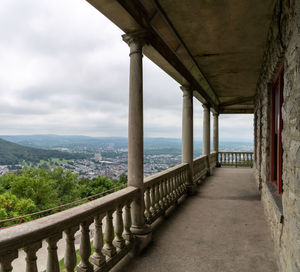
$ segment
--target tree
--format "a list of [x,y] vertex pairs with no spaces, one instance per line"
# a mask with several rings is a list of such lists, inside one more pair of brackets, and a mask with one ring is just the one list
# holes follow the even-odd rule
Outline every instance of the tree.
[[126,185],[128,183],[128,179],[127,175],[123,173],[123,174],[120,175],[119,180],[120,183]]

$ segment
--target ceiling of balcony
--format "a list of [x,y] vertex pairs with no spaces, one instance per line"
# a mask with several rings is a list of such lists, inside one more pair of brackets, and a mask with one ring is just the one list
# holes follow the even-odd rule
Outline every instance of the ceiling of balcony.
[[274,8],[275,0],[217,0],[213,1],[207,0],[112,0],[88,0],[91,4],[118,26],[126,33],[133,32],[145,28],[149,34],[149,45],[144,48],[144,54],[148,57],[182,85],[189,83],[194,87],[194,94],[201,102],[210,104],[215,110],[221,113],[253,113],[253,98],[259,73],[262,63],[263,52],[266,45],[267,34]]

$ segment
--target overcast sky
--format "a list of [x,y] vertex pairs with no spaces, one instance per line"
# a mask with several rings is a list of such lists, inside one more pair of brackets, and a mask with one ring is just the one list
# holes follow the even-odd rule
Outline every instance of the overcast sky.
[[[121,39],[122,31],[86,2],[81,0],[0,0],[0,115],[1,121],[0,134],[49,134],[104,136],[127,136],[128,108],[129,47]],[[145,57],[144,62],[144,124],[146,137],[164,137],[181,138],[181,120],[182,94],[178,83]],[[253,115],[222,115],[220,119],[220,140],[251,140],[253,136]],[[202,109],[200,101],[194,100],[194,132],[197,139],[202,139]]]

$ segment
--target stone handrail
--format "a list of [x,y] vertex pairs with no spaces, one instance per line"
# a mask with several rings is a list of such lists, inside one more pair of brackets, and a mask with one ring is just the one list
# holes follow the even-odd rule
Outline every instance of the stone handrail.
[[178,199],[186,193],[186,186],[188,170],[188,163],[184,163],[156,174],[152,176],[148,177],[144,180],[144,193],[145,211],[144,213],[146,221],[149,224],[153,223],[157,218],[164,214],[167,209],[172,205],[177,202]]
[[228,166],[241,167],[239,166],[246,167],[251,167],[252,169],[253,165],[254,157],[253,152],[219,152],[218,157],[218,162],[220,166]]
[[[74,241],[74,234],[81,228],[81,237],[79,253],[81,257],[81,261],[77,267],[77,271],[81,272],[98,271],[107,271],[125,255],[133,246],[134,238],[130,230],[131,224],[131,203],[138,195],[138,189],[133,187],[128,187],[119,191],[62,212],[48,216],[10,228],[4,229],[0,231],[0,272],[8,272],[12,271],[12,261],[17,258],[19,249],[24,249],[26,256],[26,271],[37,272],[37,260],[36,253],[42,246],[42,241],[45,239],[48,245],[47,272],[59,271],[59,263],[57,253],[57,243],[62,237],[64,231],[66,238],[66,243],[64,263],[67,271],[74,271],[77,263]],[[94,252],[91,256],[91,248],[89,232],[92,222],[95,226],[95,230],[93,244]],[[105,228],[102,232],[102,221],[105,217]]]

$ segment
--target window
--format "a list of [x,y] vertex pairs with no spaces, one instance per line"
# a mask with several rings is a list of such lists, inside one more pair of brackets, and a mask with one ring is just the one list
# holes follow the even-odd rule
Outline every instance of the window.
[[281,110],[283,99],[283,79],[284,69],[282,65],[277,74],[274,81],[272,86],[271,103],[271,149],[270,147],[271,155],[271,182],[273,182],[276,187],[279,194],[282,194],[283,190],[282,183],[282,142],[281,138],[283,122],[282,121],[282,114]]

